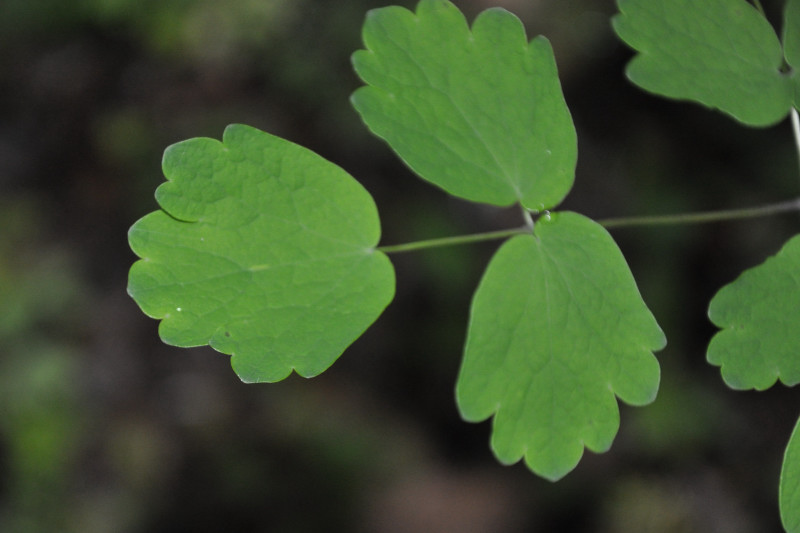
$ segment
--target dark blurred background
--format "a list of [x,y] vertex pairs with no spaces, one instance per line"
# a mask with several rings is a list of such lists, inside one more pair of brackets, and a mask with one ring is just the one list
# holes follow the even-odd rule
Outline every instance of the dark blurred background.
[[[380,320],[324,374],[309,381],[295,376],[275,385],[243,385],[230,370],[228,357],[206,348],[186,350],[164,346],[157,338],[157,322],[145,317],[126,293],[127,270],[135,258],[127,247],[126,228],[156,206],[152,192],[161,181],[160,154],[169,144],[198,135],[220,138],[225,125],[239,121],[301,143],[348,170],[374,195],[383,219],[384,244],[517,226],[518,212],[472,205],[452,198],[415,178],[360,122],[347,97],[359,85],[348,58],[359,46],[364,12],[388,2],[300,0],[3,0],[0,4],[0,531],[5,532],[514,532],[778,532],[777,486],[782,454],[800,408],[800,395],[781,386],[763,393],[729,391],[704,356],[713,329],[706,317],[707,302],[718,288],[775,252],[799,227],[795,216],[687,227],[619,229],[613,232],[670,344],[658,354],[663,370],[661,394],[650,407],[622,409],[622,428],[610,453],[586,455],[576,470],[555,485],[535,477],[521,464],[505,468],[494,461],[488,446],[490,423],[466,424],[458,418],[453,393],[472,292],[497,242],[394,256],[398,296]],[[580,139],[576,186],[563,206],[596,218],[740,207],[792,198],[798,194],[798,166],[788,123],[753,131],[700,107],[653,98],[627,84],[622,71],[630,53],[610,32],[611,0],[472,0],[457,2],[471,20],[481,9],[501,5],[521,16],[531,37],[542,33],[551,39]],[[764,3],[773,21],[780,21],[781,0]]]

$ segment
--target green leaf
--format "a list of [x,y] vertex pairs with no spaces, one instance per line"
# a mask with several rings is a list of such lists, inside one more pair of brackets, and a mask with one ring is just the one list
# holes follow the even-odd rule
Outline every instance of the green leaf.
[[800,533],[800,419],[794,429],[785,452],[781,473],[779,491],[779,499],[781,519],[784,529],[789,533]]
[[369,11],[362,35],[366,48],[353,54],[353,66],[366,85],[352,95],[352,103],[372,132],[386,140],[393,150],[420,176],[450,193],[472,201],[504,206],[519,202],[530,209],[541,210],[557,205],[572,187],[577,156],[576,134],[561,89],[550,43],[541,36],[528,43],[523,25],[514,15],[500,8],[486,10],[476,18],[471,31],[462,13],[448,0],[421,0],[415,13],[396,6]]
[[619,412],[615,396],[632,405],[645,405],[655,398],[659,383],[659,365],[652,352],[665,346],[665,337],[641,298],[623,255],[605,229],[589,219],[571,212],[552,214],[550,221],[537,221],[534,234],[514,237],[505,243],[493,257],[474,296],[464,357],[456,388],[458,405],[463,418],[476,423],[494,415],[491,445],[499,461],[511,464],[523,457],[532,471],[552,481],[563,477],[577,465],[585,447],[598,453],[609,449],[619,427]]
[[707,359],[711,364],[720,366],[723,379],[731,388],[764,390],[772,386],[778,378],[788,386],[800,383],[800,313],[800,276],[800,234],[789,240],[778,254],[768,259],[762,264],[742,273],[738,279],[719,290],[710,303],[708,314],[712,322],[722,330],[713,337],[708,348]]
[[785,9],[784,14],[783,41],[786,61],[793,69],[791,76],[794,87],[794,107],[800,109],[800,0],[788,0]]
[[769,126],[785,117],[793,102],[793,87],[789,76],[781,72],[783,64],[783,51],[775,31],[754,6],[743,0],[618,0],[620,14],[614,18],[613,25],[619,37],[638,52],[628,65],[627,74],[631,81],[648,91],[671,98],[692,100],[727,113],[743,123],[754,126]]
[[162,209],[139,220],[129,231],[130,246],[141,259],[131,267],[128,291],[147,315],[161,319],[159,334],[167,344],[186,347],[208,344],[220,352],[232,355],[232,366],[243,382],[280,381],[294,370],[306,378],[323,372],[380,314],[394,296],[394,272],[387,257],[374,249],[380,237],[379,217],[371,196],[348,173],[304,148],[242,124],[226,127],[222,142],[200,137],[169,146],[164,155],[163,170],[168,180],[155,192]]

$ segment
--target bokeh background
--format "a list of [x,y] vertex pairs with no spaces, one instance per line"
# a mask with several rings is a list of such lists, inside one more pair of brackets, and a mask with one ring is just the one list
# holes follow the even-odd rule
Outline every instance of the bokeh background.
[[[663,366],[662,389],[656,402],[645,408],[622,407],[622,428],[610,453],[586,455],[576,470],[556,485],[535,477],[522,466],[500,467],[488,448],[490,424],[466,424],[458,418],[453,393],[472,292],[497,242],[394,256],[398,296],[379,321],[324,374],[309,381],[295,376],[275,385],[243,385],[230,370],[228,357],[206,348],[183,350],[159,343],[156,322],[144,316],[126,293],[127,270],[135,258],[127,247],[126,228],[156,206],[152,192],[161,181],[160,158],[166,145],[194,136],[220,137],[226,124],[242,121],[304,145],[350,171],[374,196],[382,216],[385,244],[517,226],[518,212],[476,206],[452,198],[417,179],[361,125],[347,98],[359,85],[348,58],[360,45],[360,29],[366,10],[388,3],[375,0],[35,0],[0,1],[0,531],[7,532],[489,532],[778,532],[777,484],[783,450],[800,409],[800,395],[781,386],[763,393],[729,391],[705,358],[705,347],[714,330],[706,317],[707,302],[718,288],[775,252],[800,226],[797,215],[688,227],[619,229],[613,232],[670,343],[658,356]],[[531,36],[544,33],[553,43],[567,100],[578,130],[580,155],[575,187],[563,206],[597,218],[740,207],[796,197],[800,180],[789,124],[753,131],[700,107],[653,98],[628,84],[622,72],[630,53],[610,32],[611,0],[457,0],[471,20],[481,9],[501,5],[521,16]],[[778,23],[782,1],[764,2],[771,18]]]

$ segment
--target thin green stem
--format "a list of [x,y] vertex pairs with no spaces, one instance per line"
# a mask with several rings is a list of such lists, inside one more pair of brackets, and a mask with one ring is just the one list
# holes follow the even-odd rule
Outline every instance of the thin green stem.
[[523,218],[529,230],[532,230],[534,226],[534,222],[530,211],[526,208],[520,205],[521,210],[522,212]]
[[766,18],[766,14],[760,1],[761,0],[753,0],[753,2],[756,8],[761,14],[763,16]]
[[531,228],[524,226],[517,228],[481,233],[432,239],[412,242],[403,244],[383,246],[378,247],[377,250],[386,253],[397,253],[417,251],[429,248],[434,248],[501,239],[520,234],[531,233]]
[[[792,200],[760,206],[747,208],[657,216],[625,217],[601,219],[595,221],[607,229],[627,227],[694,224],[727,221],[769,216],[795,211],[800,211],[800,197]],[[399,253],[417,251],[426,249],[502,239],[522,234],[531,234],[532,228],[527,225],[522,227],[489,232],[424,240],[395,245],[381,246],[376,250],[386,253]]]
[[769,216],[794,211],[800,211],[800,197],[792,200],[761,206],[746,208],[657,216],[625,217],[596,220],[598,223],[607,228],[614,228],[638,226],[673,225],[707,223]]

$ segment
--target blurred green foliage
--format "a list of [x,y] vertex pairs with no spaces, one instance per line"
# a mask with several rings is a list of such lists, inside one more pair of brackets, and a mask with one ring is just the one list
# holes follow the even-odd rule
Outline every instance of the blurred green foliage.
[[42,214],[34,199],[12,196],[0,202],[0,303],[0,403],[3,407],[0,423],[0,434],[5,452],[3,487],[7,497],[0,507],[0,530],[21,532],[59,530],[65,527],[71,499],[70,480],[75,472],[81,438],[86,429],[81,411],[82,403],[78,364],[70,338],[70,328],[80,323],[82,294],[85,289],[77,274],[70,251],[54,244],[42,242],[41,227]]

